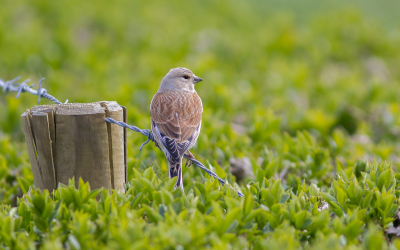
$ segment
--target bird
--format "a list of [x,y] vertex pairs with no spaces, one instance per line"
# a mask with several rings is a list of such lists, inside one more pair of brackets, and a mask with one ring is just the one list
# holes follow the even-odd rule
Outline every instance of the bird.
[[193,154],[189,151],[195,143],[200,133],[203,109],[202,101],[194,87],[196,84],[204,80],[197,76],[190,70],[186,68],[180,67],[171,69],[162,80],[158,90],[152,99],[150,104],[151,130],[156,142],[156,146],[160,146],[166,157],[168,162],[168,166],[169,178],[177,177],[175,185],[175,189],[180,188],[183,194],[184,190],[182,176],[182,158],[186,152],[189,159],[194,159]]

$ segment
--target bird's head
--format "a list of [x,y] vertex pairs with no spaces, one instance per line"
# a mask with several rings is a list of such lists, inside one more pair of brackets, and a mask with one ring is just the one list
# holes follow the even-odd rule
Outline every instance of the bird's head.
[[203,79],[193,74],[193,72],[186,68],[180,68],[182,67],[178,68],[175,68],[171,69],[163,79],[161,83],[159,91],[184,91],[193,92],[195,91],[194,86],[197,83],[203,81]]

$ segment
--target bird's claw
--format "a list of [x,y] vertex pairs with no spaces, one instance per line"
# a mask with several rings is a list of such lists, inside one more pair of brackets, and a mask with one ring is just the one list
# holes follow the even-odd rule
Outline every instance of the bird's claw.
[[192,161],[190,160],[195,159],[194,155],[189,151],[187,151],[187,160],[185,165],[186,167],[190,167],[192,165]]

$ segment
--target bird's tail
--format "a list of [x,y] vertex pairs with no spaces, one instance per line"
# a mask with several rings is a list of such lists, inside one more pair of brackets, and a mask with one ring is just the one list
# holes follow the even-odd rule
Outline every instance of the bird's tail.
[[182,157],[179,162],[173,160],[168,162],[169,173],[169,177],[172,178],[176,176],[177,176],[177,180],[175,184],[175,189],[178,188],[180,188],[183,194],[184,192],[182,176]]

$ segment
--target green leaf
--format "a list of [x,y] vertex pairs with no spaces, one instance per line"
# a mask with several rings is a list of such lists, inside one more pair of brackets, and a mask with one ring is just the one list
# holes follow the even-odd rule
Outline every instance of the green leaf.
[[277,218],[273,215],[269,213],[266,213],[265,215],[272,228],[274,228],[278,227],[280,223],[279,222]]
[[360,207],[364,208],[368,208],[369,207],[374,194],[374,192],[372,191],[366,191],[367,193],[363,199],[362,202],[362,206]]
[[346,228],[345,235],[348,240],[354,239],[358,238],[359,234],[361,234],[364,230],[364,222],[363,222],[359,220],[355,219],[348,224]]
[[170,193],[167,189],[163,188],[162,188],[161,192],[165,205],[169,205],[174,199],[174,198],[171,192]]
[[17,180],[20,187],[23,193],[25,194],[29,191],[30,183],[26,180],[22,178],[19,178],[18,176]]
[[347,195],[341,188],[337,187],[336,192],[337,192],[336,196],[337,194],[337,200],[340,205],[344,208],[346,204],[347,199]]
[[320,193],[323,198],[330,206],[330,207],[335,213],[339,217],[343,215],[343,210],[340,206],[335,198],[329,194],[324,192],[322,192]]
[[265,211],[261,209],[257,209],[253,210],[243,218],[243,222],[247,223],[248,222],[255,218],[257,216],[261,214],[265,213]]
[[231,230],[233,230],[237,227],[229,229],[231,226],[232,228],[232,223],[241,219],[240,215],[241,211],[240,207],[235,207],[237,208],[234,208],[226,214],[224,222],[225,232],[234,232]]
[[151,196],[151,195],[155,189],[155,188],[152,182],[149,180],[143,177],[141,178],[140,179],[145,189],[145,191],[147,191],[150,196]]
[[296,229],[300,229],[302,228],[304,223],[306,219],[307,213],[307,212],[303,210],[299,212],[295,215],[294,222],[294,224],[296,228]]
[[260,183],[261,184],[264,180],[265,172],[262,170],[264,169],[258,168],[257,173],[256,177],[257,175],[256,181]]
[[391,169],[388,169],[384,171],[379,176],[377,184],[379,189],[380,190],[382,191],[383,186],[384,186],[388,187],[394,178],[394,175]]
[[137,208],[137,207],[140,203],[143,197],[143,193],[138,193],[133,199],[131,203],[131,208],[133,209]]
[[226,196],[225,195],[224,200],[227,205],[229,209],[233,209],[239,207],[240,205],[240,201],[234,198],[233,198]]
[[[143,174],[143,177],[146,178],[146,179],[152,181],[155,176],[155,175],[154,171],[152,167],[150,167],[146,169]],[[136,173],[135,174],[136,176]]]
[[226,233],[235,233],[237,226],[238,228],[239,222],[237,219],[233,220],[232,222],[229,226],[225,232]]
[[277,172],[279,167],[279,159],[277,158],[275,159],[274,159],[270,162],[268,164],[264,170],[265,174],[265,177],[269,179],[270,178],[274,176]]
[[282,185],[281,184],[281,180],[279,179],[275,181],[272,186],[271,189],[270,189],[275,199],[275,201],[280,201],[282,197],[283,191]]
[[153,207],[158,207],[158,205],[163,203],[163,201],[161,193],[158,191],[153,191],[152,197],[153,199]]
[[[174,190],[174,187],[177,180],[177,177],[175,177],[167,181],[163,187],[168,191],[171,192]],[[203,188],[204,190],[204,187]]]
[[45,208],[46,203],[43,197],[39,194],[34,194],[32,197],[32,202],[36,211],[38,212],[37,216],[42,216],[43,213]]
[[134,176],[136,179],[140,179],[142,176],[142,175],[136,168],[132,168],[133,172],[134,172]]
[[316,184],[312,183],[310,186],[309,190],[309,194],[312,196],[319,196],[319,189]]
[[51,223],[54,219],[59,211],[59,209],[61,205],[62,201],[60,199],[56,204],[55,208],[52,210],[51,215],[48,220],[49,225],[51,226]]
[[86,203],[87,201],[87,200],[91,199],[95,199],[100,193],[103,189],[96,189],[92,191],[91,191],[88,197],[87,198]]
[[242,204],[243,210],[243,215],[245,216],[249,214],[253,209],[254,204],[253,206],[254,201],[253,196],[252,197],[251,193],[247,192],[243,200],[243,206]]
[[271,191],[267,190],[268,189],[263,188],[260,193],[261,195],[261,199],[264,199],[266,203],[267,206],[270,207],[276,203],[275,199]]

